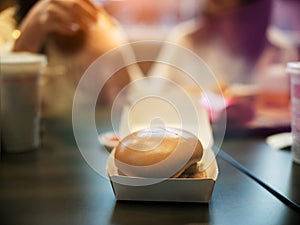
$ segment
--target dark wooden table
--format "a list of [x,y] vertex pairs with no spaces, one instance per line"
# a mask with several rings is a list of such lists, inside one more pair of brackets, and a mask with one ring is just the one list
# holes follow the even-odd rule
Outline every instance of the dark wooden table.
[[226,140],[223,144],[222,149],[235,161],[241,166],[248,173],[252,175],[257,179],[268,186],[273,191],[277,193],[279,197],[284,198],[288,201],[288,204],[292,204],[300,209],[300,165],[293,163],[291,149],[275,149],[266,143],[266,137],[239,137],[241,138]]
[[[125,224],[221,224],[265,224],[279,225],[286,224],[299,224],[300,216],[297,211],[288,206],[254,180],[237,169],[218,156],[219,174],[210,204],[159,203],[139,202],[116,202],[109,181],[101,177],[90,168],[81,155],[76,145],[69,120],[45,119],[43,123],[42,147],[36,151],[20,154],[2,154],[0,165],[0,224],[7,225],[40,225],[53,224],[58,225],[63,224],[82,225],[97,224],[101,225],[110,224],[120,225]],[[259,151],[259,147],[252,140],[240,141],[230,140],[226,143],[226,151],[239,145],[244,147],[244,151],[248,153],[248,157],[243,158],[245,164],[256,157],[263,160],[255,154]]]

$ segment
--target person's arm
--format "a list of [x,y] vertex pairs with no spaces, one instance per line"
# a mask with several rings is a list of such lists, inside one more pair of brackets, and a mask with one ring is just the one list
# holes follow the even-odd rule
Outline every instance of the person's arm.
[[20,25],[19,29],[20,31],[20,36],[16,40],[12,51],[22,51],[39,52],[49,34],[54,33],[71,36],[77,33],[79,29],[88,30],[90,26],[97,21],[98,9],[88,0],[70,0],[66,1],[58,0],[45,0],[37,2],[29,12]]

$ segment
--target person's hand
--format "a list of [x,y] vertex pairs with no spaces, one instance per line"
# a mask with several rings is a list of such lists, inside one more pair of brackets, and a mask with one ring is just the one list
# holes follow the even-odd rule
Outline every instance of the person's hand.
[[47,33],[56,32],[62,34],[72,34],[80,29],[88,29],[93,23],[97,21],[98,9],[88,0],[45,0],[38,3],[33,11],[41,29],[42,29]]
[[21,36],[16,40],[14,48],[15,51],[28,51],[35,52],[39,51],[45,40],[48,34],[52,34],[67,35],[71,36],[75,34],[80,30],[86,31],[97,21],[98,15],[98,8],[89,0],[42,0],[37,2],[29,12],[20,25]]

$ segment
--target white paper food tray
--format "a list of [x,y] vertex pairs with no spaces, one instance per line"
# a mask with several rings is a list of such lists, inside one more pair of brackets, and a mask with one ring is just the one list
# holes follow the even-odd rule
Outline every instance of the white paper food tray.
[[[159,201],[182,202],[192,202],[209,203],[213,190],[215,182],[218,176],[218,168],[214,153],[212,150],[213,142],[212,132],[208,117],[205,110],[201,107],[197,105],[197,113],[199,122],[201,129],[198,133],[194,133],[198,137],[202,144],[204,149],[204,162],[203,167],[206,168],[206,174],[207,178],[203,179],[197,178],[169,178],[165,179],[153,178],[143,178],[123,176],[119,174],[114,162],[114,149],[111,153],[107,165],[107,172],[109,176],[115,196],[117,200],[144,201]],[[122,114],[119,134],[121,139],[133,132],[145,128],[149,128],[149,123],[152,118],[152,114],[157,115],[157,110],[164,112],[168,110],[163,109],[163,105],[158,106],[154,101],[155,107],[150,103],[146,109],[143,105],[143,113],[138,110],[132,110],[128,107],[125,107]],[[171,121],[172,115],[168,114],[168,123],[165,125],[168,126],[180,128],[176,120]],[[129,118],[135,118],[133,120]]]
[[[113,189],[115,196],[117,200],[146,201],[159,201],[182,202],[193,202],[208,203],[211,197],[215,182],[218,176],[218,169],[216,161],[214,160],[206,171],[207,178],[203,179],[195,178],[170,178],[166,179],[144,178],[122,176],[118,174],[118,171],[115,165],[113,155],[115,150],[113,150],[109,158],[107,166],[107,170]],[[149,185],[142,185],[146,183],[154,183]]]

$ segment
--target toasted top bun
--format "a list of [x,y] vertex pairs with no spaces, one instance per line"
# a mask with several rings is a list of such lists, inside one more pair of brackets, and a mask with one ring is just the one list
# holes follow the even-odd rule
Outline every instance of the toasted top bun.
[[187,168],[201,160],[203,153],[203,149],[202,145],[197,137],[191,133],[186,131],[174,128],[152,128],[138,131],[131,134],[121,140],[115,150],[115,163],[120,173],[128,176],[139,177],[164,178],[171,177],[179,177]]

